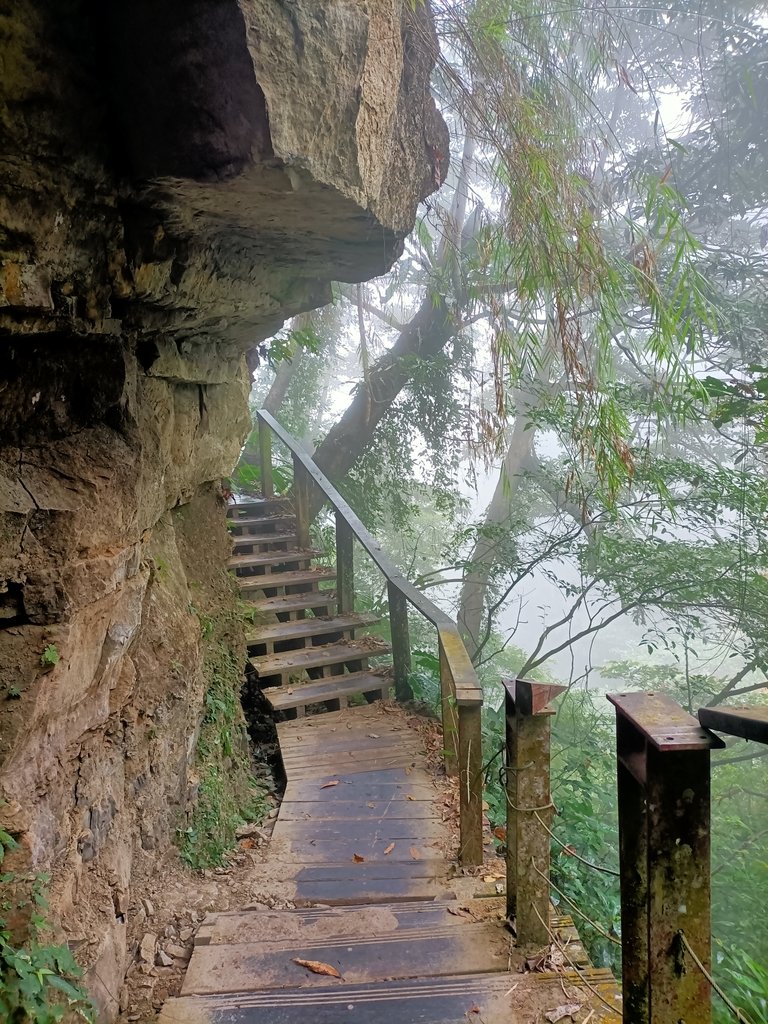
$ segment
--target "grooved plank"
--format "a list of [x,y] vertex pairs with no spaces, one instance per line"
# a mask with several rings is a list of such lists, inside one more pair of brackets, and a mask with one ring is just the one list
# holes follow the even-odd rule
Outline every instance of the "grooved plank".
[[419,861],[426,865],[437,861],[441,867],[444,863],[441,841],[423,836],[424,829],[422,825],[417,836],[395,839],[386,836],[372,839],[357,839],[342,835],[334,839],[301,839],[287,840],[275,858],[293,864],[298,862],[308,866],[330,862],[341,863],[353,863],[356,856],[363,857],[365,863],[410,863],[415,860],[413,852],[417,852]]
[[382,822],[397,818],[441,821],[440,817],[430,804],[426,809],[421,802],[403,800],[375,803],[373,807],[354,801],[338,801],[332,804],[318,804],[317,800],[310,801],[283,801],[280,811],[281,820],[312,823],[350,820],[354,821],[370,819]]
[[[283,762],[286,767],[302,767],[322,769],[338,773],[357,770],[360,761],[379,761],[395,758],[403,762],[403,766],[414,765],[420,752],[417,746],[407,743],[382,745],[382,741],[370,739],[367,747],[357,745],[352,749],[346,750],[324,751],[320,748],[308,750],[304,756],[297,754],[283,756]],[[314,689],[313,685],[297,688],[302,691]]]
[[442,827],[433,819],[387,819],[381,822],[375,820],[344,822],[325,822],[319,825],[315,823],[309,831],[304,822],[288,821],[279,822],[273,831],[273,841],[284,840],[291,842],[301,840],[311,844],[317,844],[332,840],[347,839],[351,842],[364,846],[373,847],[380,843],[386,846],[390,841],[419,840],[427,844],[442,836]]
[[244,517],[268,515],[272,512],[293,508],[290,497],[254,498],[228,506],[227,511],[227,518],[236,521]]
[[337,601],[335,588],[321,591],[304,591],[299,593],[247,602],[254,610],[263,614],[278,614],[336,605]]
[[[354,672],[328,679],[284,687],[276,687],[265,689],[263,693],[273,710],[285,710],[328,701],[357,694],[388,690],[390,683],[387,677],[366,672]],[[333,755],[326,763],[333,765]],[[306,763],[306,759],[299,759],[300,763]],[[261,675],[269,675],[265,671]]]
[[295,548],[278,551],[260,552],[232,556],[229,561],[228,566],[231,570],[260,567],[284,564],[291,564],[310,560],[322,554],[319,550],[307,548]]
[[237,577],[236,582],[241,591],[264,590],[275,589],[292,586],[317,583],[336,579],[335,569],[313,568],[312,569],[294,570],[262,576],[253,576]]
[[305,946],[322,940],[327,941],[353,936],[422,931],[427,928],[460,927],[465,919],[449,912],[448,907],[457,908],[457,902],[434,901],[386,906],[294,910],[290,911],[234,911],[209,915],[197,931],[194,945],[258,942],[288,947],[295,942]]
[[287,652],[261,657],[249,658],[250,663],[259,675],[266,677],[291,672],[300,672],[306,669],[332,665],[342,665],[349,662],[365,661],[371,657],[388,654],[390,650],[388,644],[374,649],[359,641],[350,641],[316,647],[306,650]]
[[[177,998],[167,1001],[157,1024],[308,1024],[393,1024],[465,1024],[475,1018],[483,1024],[525,1024],[530,1020],[543,1019],[544,1013],[563,1001],[562,984],[578,989],[584,1013],[589,1014],[589,1005],[593,1008],[592,1024],[620,1024],[620,1002],[617,985],[604,968],[580,972],[513,975],[498,971],[437,977],[430,974],[421,978],[358,984],[337,983],[318,988],[291,987],[260,992]],[[591,984],[616,1010],[609,1010],[585,987]]]
[[246,642],[249,647],[268,642],[277,642],[304,638],[321,636],[325,633],[333,634],[351,631],[373,625],[381,621],[381,617],[373,614],[347,614],[345,615],[314,617],[288,622],[270,624],[261,626],[246,633]]
[[369,942],[352,942],[341,947],[297,946],[290,953],[256,944],[198,946],[184,980],[182,995],[211,993],[216,991],[241,992],[292,987],[313,989],[339,985],[339,979],[312,973],[294,962],[293,957],[330,963],[340,972],[346,984],[357,984],[388,979],[411,978],[428,973],[434,976],[500,970],[506,970],[509,939],[497,925],[475,924],[456,929],[452,933],[421,938],[412,936],[396,935]]

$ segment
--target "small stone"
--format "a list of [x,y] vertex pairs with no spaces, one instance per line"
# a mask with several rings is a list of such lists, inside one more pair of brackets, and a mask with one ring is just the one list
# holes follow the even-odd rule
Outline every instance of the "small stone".
[[175,926],[171,924],[165,926],[163,932],[164,938],[178,938],[178,932]]
[[179,930],[179,937],[182,942],[185,943],[189,941],[193,938],[195,933],[193,928],[186,927]]
[[272,808],[271,808],[267,815],[268,819],[272,819],[276,817],[277,817],[278,813],[279,813],[278,808],[274,807]]
[[168,944],[166,947],[166,952],[176,959],[189,960],[192,952],[191,949],[175,944]]
[[142,898],[142,904],[145,912],[148,917],[154,916],[155,910],[153,902],[147,898]]
[[173,958],[164,951],[163,950],[159,950],[156,955],[155,960],[156,965],[160,967],[170,967],[173,963]]

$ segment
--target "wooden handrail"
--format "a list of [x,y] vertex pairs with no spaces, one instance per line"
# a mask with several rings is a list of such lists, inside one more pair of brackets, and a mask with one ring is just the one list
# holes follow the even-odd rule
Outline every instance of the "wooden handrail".
[[[387,581],[390,602],[399,595],[437,629],[441,674],[441,688],[446,768],[449,773],[459,775],[460,789],[461,862],[467,864],[482,864],[482,763],[480,714],[483,701],[483,692],[456,623],[413,585],[399,570],[338,491],[314,462],[312,458],[268,411],[257,410],[261,448],[266,463],[262,468],[262,479],[271,491],[271,447],[267,440],[269,431],[291,452],[294,464],[294,487],[299,525],[300,543],[306,545],[308,530],[308,483],[315,485],[335,512],[337,525],[343,523],[345,533],[350,534],[359,542]],[[394,650],[396,669],[410,665],[410,651]],[[351,581],[345,568],[344,601],[349,602]],[[402,630],[405,615],[398,608],[396,617]],[[407,636],[407,621],[402,635]]]

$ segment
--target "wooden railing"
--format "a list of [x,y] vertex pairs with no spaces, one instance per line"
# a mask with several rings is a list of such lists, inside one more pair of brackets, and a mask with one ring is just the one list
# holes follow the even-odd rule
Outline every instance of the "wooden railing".
[[265,498],[273,497],[272,436],[276,437],[290,452],[293,462],[293,492],[299,547],[308,547],[312,509],[328,504],[336,516],[337,600],[340,613],[354,611],[354,541],[358,542],[376,565],[387,582],[394,673],[395,693],[400,701],[411,697],[408,679],[412,667],[408,617],[408,604],[435,627],[438,640],[445,767],[448,774],[458,775],[460,800],[460,863],[467,865],[481,864],[483,859],[482,820],[483,785],[482,770],[481,713],[483,695],[475,671],[455,622],[403,576],[344,499],[293,437],[268,412],[261,410],[258,414],[262,493]]
[[[710,752],[725,745],[711,730],[768,744],[768,707],[701,708],[696,719],[665,694],[634,692],[608,696],[615,709],[619,827],[623,1024],[707,1024],[711,1021]],[[516,919],[518,943],[540,946],[550,941],[550,828],[553,809],[550,786],[550,702],[564,688],[520,680],[505,682],[507,734],[507,916]],[[578,917],[579,907],[563,905]]]

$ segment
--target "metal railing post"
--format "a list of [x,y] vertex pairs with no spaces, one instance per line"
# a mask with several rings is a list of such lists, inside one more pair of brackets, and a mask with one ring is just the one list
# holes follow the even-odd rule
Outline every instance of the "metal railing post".
[[387,588],[394,674],[395,692],[397,700],[401,702],[411,700],[413,696],[409,683],[409,677],[411,670],[411,659],[410,638],[406,599],[397,586],[388,581]]
[[460,841],[459,860],[462,865],[481,865],[483,861],[483,795],[481,703],[477,702],[470,705],[458,704],[459,755]]
[[335,516],[336,534],[337,607],[340,614],[346,614],[353,613],[355,600],[354,587],[354,570],[353,533],[343,516],[337,512]]
[[566,688],[519,680],[505,680],[507,841],[507,916],[515,919],[518,944],[545,946],[550,942],[550,837],[548,832],[553,818],[550,783],[550,718],[555,712],[548,704]]
[[297,542],[299,548],[309,548],[310,508],[310,481],[307,471],[299,458],[294,453],[293,460],[293,491],[297,529]]
[[709,983],[685,950],[687,941],[708,971],[711,964],[710,831],[710,749],[724,745],[669,697],[652,693],[625,693],[607,697],[616,708],[620,850],[623,1016],[624,1024],[678,1024],[681,1020],[707,1024],[711,1019]]
[[258,424],[259,446],[259,454],[262,496],[266,499],[272,498],[274,494],[272,462],[272,436],[270,427],[259,417]]
[[444,760],[446,775],[455,776],[458,770],[458,720],[455,685],[443,639],[440,635],[438,639],[441,692],[441,713],[443,730]]

